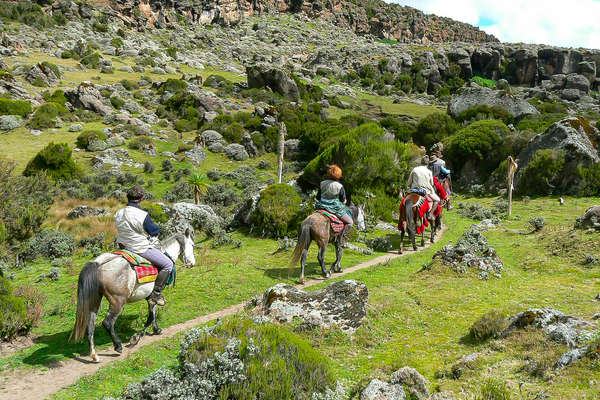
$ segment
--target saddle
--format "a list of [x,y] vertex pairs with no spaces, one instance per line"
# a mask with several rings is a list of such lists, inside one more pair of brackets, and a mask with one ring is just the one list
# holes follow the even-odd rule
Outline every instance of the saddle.
[[124,249],[122,250],[116,251],[112,254],[115,254],[121,256],[127,260],[135,271],[138,283],[144,283],[153,282],[156,280],[158,273],[158,269],[151,264],[148,260],[136,253]]
[[335,233],[339,233],[343,231],[344,227],[344,222],[340,219],[334,214],[326,210],[321,209],[316,211],[317,212],[329,218],[331,227],[332,229]]

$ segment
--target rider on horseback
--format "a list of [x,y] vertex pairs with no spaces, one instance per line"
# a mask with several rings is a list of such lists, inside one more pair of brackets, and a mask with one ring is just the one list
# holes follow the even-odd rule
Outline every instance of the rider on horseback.
[[435,190],[432,172],[428,167],[429,163],[429,158],[426,154],[421,160],[421,165],[414,168],[410,173],[407,185],[412,189],[421,189],[425,191],[428,197],[430,197],[433,202],[432,206],[429,212],[432,219],[437,207],[440,201],[440,199]]
[[158,243],[159,227],[152,220],[150,215],[138,205],[143,199],[145,195],[145,191],[142,186],[136,185],[128,190],[127,194],[128,202],[127,206],[119,210],[115,214],[115,221],[118,232],[117,242],[124,248],[140,255],[150,261],[159,271],[158,275],[156,279],[154,289],[148,299],[149,303],[154,303],[161,306],[165,305],[165,300],[162,294],[164,288],[173,268],[173,261],[161,251],[157,249]]
[[[449,196],[451,191],[450,186],[450,173],[451,171],[446,168],[446,164],[442,157],[444,157],[439,149],[433,153],[429,164],[429,168],[432,172],[433,177],[439,181],[445,190],[446,194]],[[450,198],[448,197],[446,200],[446,204],[449,210],[450,208]],[[441,148],[441,142],[440,145]]]
[[334,214],[344,222],[344,229],[342,233],[342,245],[344,248],[353,224],[353,218],[347,206],[345,205],[347,200],[345,190],[343,186],[339,181],[342,176],[342,171],[340,167],[334,164],[329,167],[328,172],[328,179],[321,181],[317,196],[317,209],[324,209]]

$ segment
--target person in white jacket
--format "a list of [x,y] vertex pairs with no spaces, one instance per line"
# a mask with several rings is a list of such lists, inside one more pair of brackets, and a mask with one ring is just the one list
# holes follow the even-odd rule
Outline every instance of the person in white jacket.
[[154,303],[161,306],[165,306],[165,300],[162,294],[164,288],[174,266],[173,261],[157,248],[159,245],[158,236],[160,231],[158,225],[152,221],[150,214],[142,209],[139,204],[143,199],[145,195],[145,191],[142,186],[136,185],[128,190],[127,194],[128,202],[127,206],[117,211],[114,218],[118,232],[117,242],[124,248],[140,255],[152,263],[159,271],[155,284],[154,289],[148,299],[150,303]]
[[433,176],[431,171],[428,167],[429,163],[429,158],[426,154],[421,160],[421,165],[414,168],[410,173],[407,184],[408,188],[417,189],[423,189],[427,195],[431,197],[433,204],[430,211],[430,215],[433,215],[433,209],[434,211],[441,200],[434,189]]

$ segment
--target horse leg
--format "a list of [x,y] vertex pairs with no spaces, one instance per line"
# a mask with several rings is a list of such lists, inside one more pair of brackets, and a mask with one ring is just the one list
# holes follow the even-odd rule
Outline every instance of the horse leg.
[[327,246],[327,242],[323,243],[319,243],[319,250],[318,255],[317,257],[321,267],[322,271],[323,274],[325,278],[329,278],[331,276],[331,272],[326,270],[325,263],[325,254]]
[[115,351],[121,354],[122,350],[122,344],[121,340],[115,331],[114,327],[116,320],[122,311],[125,303],[126,299],[120,296],[113,296],[109,298],[110,306],[109,311],[102,324],[109,334],[113,342]]
[[304,277],[306,261],[308,252],[311,242],[311,240],[309,240],[306,246],[302,251],[301,256],[301,264],[300,283],[303,284],[304,282]]
[[344,271],[342,269],[341,266],[341,261],[343,254],[343,248],[341,244],[342,240],[342,236],[340,235],[335,241],[336,259],[331,268],[332,271],[340,273]]
[[153,307],[151,312],[153,316],[152,319],[153,319],[152,323],[153,329],[153,334],[156,335],[161,335],[162,333],[162,329],[158,326],[157,315],[158,309],[158,305],[155,304]]
[[146,335],[147,329],[152,325],[155,333],[158,328],[156,321],[156,312],[157,304],[151,304],[148,300],[148,316],[145,324],[143,328],[132,336],[130,339],[130,345],[134,346],[138,344],[141,338]]
[[87,327],[87,333],[90,346],[90,356],[94,362],[100,362],[99,358],[96,353],[94,343],[94,339],[95,325],[98,311],[98,307],[90,312]]
[[412,243],[413,249],[415,251],[419,250],[418,249],[416,243],[416,227],[419,222],[419,219],[415,217],[415,223],[413,229],[410,231],[409,232],[410,239]]
[[399,254],[403,254],[403,244],[405,233],[405,231],[403,230],[401,230],[400,239],[400,247]]

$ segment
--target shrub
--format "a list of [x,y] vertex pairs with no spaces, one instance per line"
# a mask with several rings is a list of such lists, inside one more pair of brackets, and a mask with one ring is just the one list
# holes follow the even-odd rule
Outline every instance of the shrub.
[[26,177],[18,175],[13,175],[14,165],[4,161],[0,160],[0,244],[5,241],[21,241],[27,239],[39,228],[46,217],[47,210],[53,202],[56,191],[54,184],[43,173],[30,177]]
[[147,161],[144,164],[144,173],[148,174],[152,174],[154,171],[154,166],[151,162]]
[[163,82],[160,86],[158,90],[158,94],[165,94],[163,93],[168,92],[175,93],[184,90],[189,86],[188,83],[182,80],[170,78]]
[[397,139],[403,142],[408,142],[416,133],[416,125],[411,121],[403,121],[393,116],[388,116],[380,121],[380,125],[393,133]]
[[294,188],[286,184],[274,184],[262,191],[254,214],[252,224],[261,235],[273,237],[281,237],[285,236],[296,229],[297,218],[302,200]]
[[182,181],[175,184],[164,194],[163,199],[167,202],[169,202],[192,201],[194,200],[194,196],[193,187],[186,182]]
[[99,63],[101,58],[100,54],[97,52],[91,52],[83,57],[80,61],[82,65],[84,65],[89,68],[97,69],[99,67]]
[[157,223],[163,223],[167,222],[168,218],[163,209],[161,205],[145,202],[143,202],[141,206],[145,210],[149,213],[153,221]]
[[147,136],[136,136],[129,141],[127,145],[129,149],[140,150],[141,150],[145,149],[154,145],[152,139]]
[[25,303],[23,299],[13,295],[11,287],[7,279],[0,277],[0,315],[3,315],[0,319],[0,339],[5,340],[9,340],[16,335],[20,333],[25,329],[27,316],[27,311]]
[[510,113],[503,108],[499,106],[494,106],[490,107],[484,104],[480,104],[463,111],[456,117],[456,121],[460,123],[465,122],[471,122],[481,120],[488,120],[495,119],[502,120],[506,124],[514,123],[514,119]]
[[173,169],[174,168],[173,164],[170,159],[166,159],[164,160],[163,161],[161,165],[163,171],[169,171]]
[[145,378],[142,382],[129,385],[123,395],[123,399],[133,399],[148,400],[156,398],[171,398],[174,392],[181,398],[250,400],[259,398],[265,400],[308,400],[314,397],[313,393],[322,393],[334,385],[333,376],[328,359],[313,349],[307,341],[279,326],[268,323],[259,324],[247,318],[237,317],[207,328],[195,328],[189,331],[182,341],[179,357],[179,367],[173,372],[163,367]]
[[452,118],[446,114],[442,113],[433,113],[420,120],[416,127],[416,131],[413,136],[413,140],[416,144],[425,146],[428,149],[434,144],[443,140],[449,136],[453,135],[458,130],[458,126]]
[[222,132],[223,137],[230,143],[241,143],[243,135],[245,131],[241,124],[237,122],[233,122],[224,130]]
[[532,228],[533,232],[537,232],[541,231],[546,224],[545,220],[542,216],[538,216],[533,218],[528,221],[528,225]]
[[110,44],[117,49],[121,48],[124,44],[123,40],[119,37],[114,37],[116,38],[111,39]]
[[454,135],[447,138],[444,142],[446,150],[446,154],[451,161],[456,171],[460,171],[462,167],[469,161],[473,161],[477,163],[481,174],[489,173],[495,169],[502,160],[506,158],[508,154],[499,150],[503,144],[505,138],[509,136],[510,132],[503,122],[496,120],[481,120],[473,123],[462,129]]
[[31,113],[32,109],[31,105],[28,101],[22,100],[11,100],[0,96],[0,115],[18,115],[24,117]]
[[199,125],[199,119],[195,118],[191,120],[185,119],[177,119],[174,123],[174,128],[179,132],[187,132],[198,129]]
[[536,151],[531,160],[522,171],[521,178],[518,185],[519,192],[525,194],[544,195],[551,194],[555,187],[558,185],[565,162],[565,152],[561,150],[541,149]]
[[92,141],[97,140],[106,140],[106,136],[103,132],[95,130],[91,130],[89,131],[84,131],[77,137],[76,142],[77,147],[82,149],[86,149]]
[[64,91],[60,89],[56,89],[51,95],[49,91],[48,91],[43,94],[43,98],[48,102],[51,102],[59,104],[63,106],[67,103],[67,99],[64,94]]
[[68,180],[82,176],[82,171],[72,158],[72,152],[68,145],[63,143],[55,144],[51,142],[34,157],[27,165],[23,173],[24,176],[31,176],[44,171],[49,176],[56,180]]
[[55,127],[55,119],[60,116],[68,115],[68,111],[65,106],[58,103],[48,102],[38,107],[35,111],[29,122],[29,126],[34,129],[46,129]]
[[524,131],[528,130],[537,133],[541,133],[545,131],[554,123],[563,119],[566,114],[558,114],[554,113],[552,114],[530,115],[522,119],[516,126],[517,130]]
[[71,235],[65,232],[56,230],[43,230],[36,234],[29,242],[23,254],[25,260],[31,261],[40,257],[44,257],[52,259],[72,256],[75,250],[75,240]]
[[470,327],[469,335],[471,340],[477,343],[483,342],[489,339],[498,337],[507,326],[507,320],[502,314],[497,311],[491,311],[480,318]]
[[112,106],[116,109],[120,109],[124,106],[125,102],[122,98],[116,95],[110,97],[110,102]]
[[487,79],[480,76],[474,76],[468,81],[476,83],[478,85],[483,87],[487,87],[492,89],[496,89],[497,84],[497,80]]
[[39,289],[30,285],[18,287],[14,292],[15,296],[23,299],[25,305],[26,311],[25,325],[24,328],[28,331],[37,325],[44,313],[43,309],[46,302],[47,298]]
[[137,82],[130,80],[124,79],[118,82],[128,91],[131,91],[139,89],[139,84],[138,86]]
[[56,25],[63,25],[67,22],[65,17],[59,10],[51,15],[46,15],[40,5],[35,2],[29,1],[20,1],[18,2],[4,2],[0,8],[0,18],[23,23],[27,25],[41,29],[47,28]]
[[211,205],[218,205],[228,207],[239,202],[240,198],[236,191],[227,183],[219,183],[208,186],[207,190],[204,196],[204,200]]

